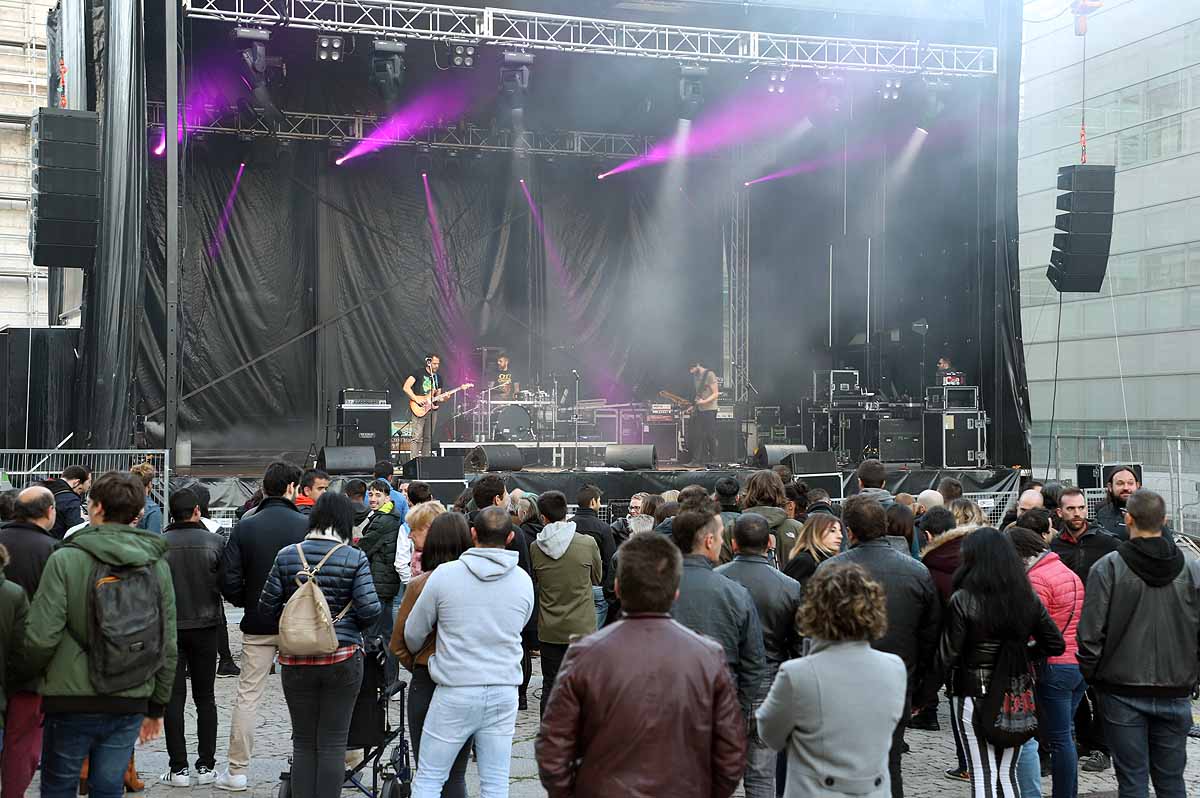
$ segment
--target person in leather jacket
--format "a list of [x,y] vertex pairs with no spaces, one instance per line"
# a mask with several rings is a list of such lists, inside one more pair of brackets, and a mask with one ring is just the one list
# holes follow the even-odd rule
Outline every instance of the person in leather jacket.
[[[978,798],[994,795],[1018,795],[1016,773],[1018,748],[998,748],[979,735],[972,721],[977,702],[988,691],[992,675],[1004,643],[1017,640],[1025,644],[1032,637],[1036,644],[1030,652],[1030,660],[1063,654],[1066,646],[1061,632],[1035,594],[1011,540],[993,527],[981,527],[962,540],[962,566],[956,575],[955,588],[947,607],[943,630],[935,661],[935,673],[946,677],[954,709],[951,720],[960,728],[971,762],[983,764],[971,770],[972,795]],[[927,688],[918,703],[932,700]]]
[[214,780],[217,726],[217,709],[215,699],[215,683],[220,628],[225,622],[220,586],[223,569],[224,537],[212,532],[202,523],[199,499],[193,491],[185,488],[171,493],[169,500],[170,524],[163,533],[168,547],[165,557],[170,567],[175,594],[177,637],[179,655],[173,692],[164,717],[170,769],[163,779],[175,786],[179,781],[186,787],[189,776],[184,720],[188,678],[197,712],[198,750],[196,773],[199,783],[206,784]]
[[[676,545],[663,535],[643,534],[633,536],[622,545],[615,585],[624,610],[623,618],[573,643],[568,650],[541,723],[535,747],[540,779],[550,798],[594,798],[679,796],[722,798],[732,795],[743,775],[746,753],[746,726],[722,645],[671,619],[669,612],[681,586],[682,558]],[[630,652],[636,652],[637,667],[630,667]]]

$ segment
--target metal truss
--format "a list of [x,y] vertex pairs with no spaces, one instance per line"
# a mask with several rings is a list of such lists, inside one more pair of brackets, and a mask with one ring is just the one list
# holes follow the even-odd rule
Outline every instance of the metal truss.
[[750,364],[750,285],[751,267],[750,210],[751,192],[736,181],[736,170],[730,208],[727,262],[726,266],[727,292],[727,338],[726,349],[730,363],[727,384],[731,385],[734,402],[740,404],[749,400]]
[[997,74],[997,48],[987,46],[874,40],[743,31],[617,21],[495,8],[470,8],[402,0],[187,0],[186,12],[190,17],[244,25],[278,26],[334,32],[355,33],[434,41],[471,41],[531,49],[622,55],[700,62],[825,69],[974,76],[989,76]]
[[[517,152],[541,156],[571,156],[626,159],[643,155],[653,143],[648,137],[627,134],[578,131],[525,131],[517,135],[509,130],[495,130],[467,125],[461,127],[431,128],[415,136],[394,138],[388,143],[394,146],[419,147],[456,151],[497,152]],[[358,141],[371,135],[380,120],[373,115],[338,115],[284,111],[282,123],[275,129],[263,119],[240,113],[236,108],[207,107],[203,115],[207,122],[189,127],[189,133],[213,133],[260,137],[272,136],[285,140],[309,140],[339,143]],[[148,107],[148,127],[164,128],[166,107],[163,102],[149,102]]]

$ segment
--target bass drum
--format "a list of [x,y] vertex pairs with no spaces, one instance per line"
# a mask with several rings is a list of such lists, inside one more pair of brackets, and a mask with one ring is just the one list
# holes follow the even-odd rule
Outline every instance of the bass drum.
[[533,433],[533,420],[530,413],[525,407],[518,405],[507,405],[494,411],[492,421],[492,440],[497,442],[526,441],[536,440]]

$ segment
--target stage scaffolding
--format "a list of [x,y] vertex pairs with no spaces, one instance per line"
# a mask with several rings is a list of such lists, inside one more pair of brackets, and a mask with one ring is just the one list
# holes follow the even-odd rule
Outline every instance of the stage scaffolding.
[[695,62],[944,75],[993,76],[997,73],[997,48],[990,46],[878,40],[744,31],[618,21],[497,8],[471,8],[396,0],[189,0],[184,11],[189,17],[250,26],[273,26],[445,42],[469,42],[510,46],[514,48],[621,55]]

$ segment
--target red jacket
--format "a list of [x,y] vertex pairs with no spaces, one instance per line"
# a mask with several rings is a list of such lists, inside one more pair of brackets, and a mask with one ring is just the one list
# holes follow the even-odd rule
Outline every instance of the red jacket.
[[1035,592],[1062,633],[1066,644],[1065,653],[1047,660],[1048,664],[1077,664],[1077,630],[1084,601],[1084,586],[1076,574],[1053,552],[1046,552],[1027,573]]

